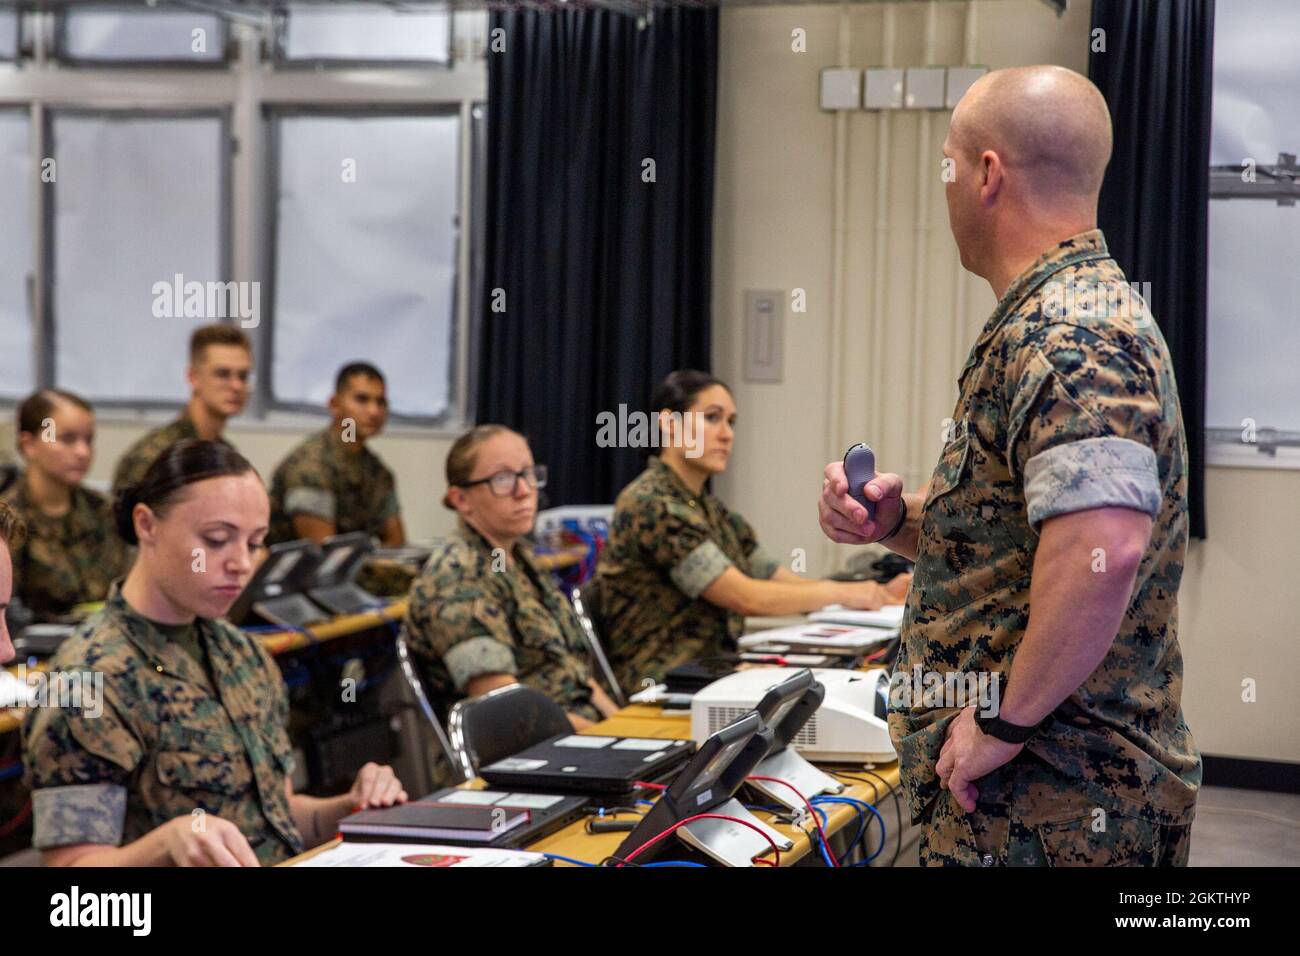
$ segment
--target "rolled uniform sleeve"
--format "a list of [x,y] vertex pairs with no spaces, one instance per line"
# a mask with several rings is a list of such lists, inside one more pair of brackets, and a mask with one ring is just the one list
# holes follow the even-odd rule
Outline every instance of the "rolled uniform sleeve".
[[422,577],[412,589],[406,623],[408,637],[413,647],[426,655],[441,658],[457,692],[464,694],[469,681],[486,674],[501,673],[517,676],[518,672],[509,624],[499,603],[480,582],[446,579],[436,571]]
[[667,573],[675,586],[689,598],[697,598],[733,563],[714,540],[704,516],[680,501],[647,498],[635,520],[645,532],[641,538],[647,542],[648,554],[652,563]]
[[310,515],[332,523],[335,519],[337,510],[336,498],[331,489],[304,484],[300,484],[286,490],[284,498],[284,510],[289,515]]
[[33,846],[40,849],[83,844],[118,845],[122,843],[130,779],[144,756],[140,743],[111,701],[105,701],[102,712],[93,717],[73,708],[42,707],[29,716],[24,732],[24,760],[27,770],[27,783],[32,791]]
[[1045,327],[1029,344],[1009,402],[1009,456],[1013,469],[1023,474],[1029,523],[1036,530],[1049,518],[1098,507],[1124,507],[1144,512],[1154,518],[1160,512],[1162,492],[1153,443],[1160,427],[1162,404],[1151,373],[1137,359],[1083,327],[1061,324]]

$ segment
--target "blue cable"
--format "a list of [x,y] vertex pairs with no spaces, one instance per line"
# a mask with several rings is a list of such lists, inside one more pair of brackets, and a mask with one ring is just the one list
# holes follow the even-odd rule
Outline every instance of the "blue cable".
[[676,867],[707,868],[705,865],[697,862],[681,861],[660,861],[640,865],[643,868]]
[[[887,827],[883,818],[876,808],[868,802],[852,797],[837,795],[821,795],[813,799],[813,804],[824,803],[835,803],[853,806],[861,814],[863,810],[868,811],[875,816],[881,827],[881,841],[875,852],[867,856],[861,863],[851,865],[860,866],[868,864],[881,854],[887,841]],[[857,839],[861,839],[865,832],[861,830]]]
[[[814,829],[808,833],[811,842],[819,848],[822,857],[827,867],[834,867],[834,863],[829,854],[829,850],[825,842],[821,838],[821,830]],[[821,819],[822,828],[826,826],[828,821],[828,814],[814,803],[810,801],[812,804],[813,810]]]
[[558,854],[546,853],[541,854],[549,859],[568,863],[582,867],[597,867],[598,865]]

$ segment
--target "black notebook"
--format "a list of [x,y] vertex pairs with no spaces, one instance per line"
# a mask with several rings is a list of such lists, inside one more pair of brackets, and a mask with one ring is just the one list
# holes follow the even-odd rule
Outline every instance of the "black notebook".
[[343,837],[387,837],[413,841],[452,840],[488,844],[529,821],[530,811],[521,807],[469,806],[460,804],[418,801],[388,808],[361,811],[344,818],[338,827]]

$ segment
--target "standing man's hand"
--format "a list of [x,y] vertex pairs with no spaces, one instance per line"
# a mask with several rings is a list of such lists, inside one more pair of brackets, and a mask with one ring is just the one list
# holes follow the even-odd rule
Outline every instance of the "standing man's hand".
[[966,707],[947,725],[945,739],[936,768],[942,786],[951,791],[958,804],[967,812],[975,812],[978,793],[975,781],[1010,761],[1023,749],[1024,745],[1005,742],[988,735],[979,729],[974,720],[975,707]]
[[849,489],[842,461],[833,461],[825,467],[822,496],[819,501],[819,522],[824,533],[833,541],[845,544],[869,544],[890,533],[896,526],[902,512],[903,481],[899,475],[890,473],[879,474],[864,485],[867,499],[876,502],[876,517],[874,521],[868,519],[866,508],[848,495]]

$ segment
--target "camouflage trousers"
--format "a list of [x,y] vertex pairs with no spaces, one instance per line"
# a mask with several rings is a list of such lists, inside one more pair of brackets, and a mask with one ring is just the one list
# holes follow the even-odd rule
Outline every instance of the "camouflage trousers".
[[1190,848],[1190,825],[1165,825],[1134,815],[1120,815],[1092,805],[1076,793],[1037,793],[1031,798],[1004,804],[978,804],[975,813],[966,813],[947,790],[941,790],[921,828],[920,861],[923,866],[1186,866]]

